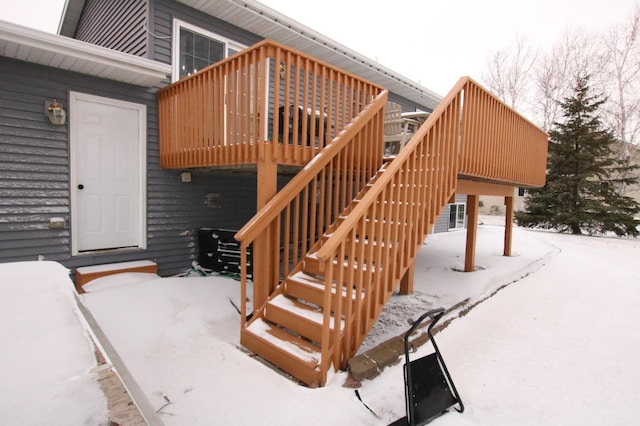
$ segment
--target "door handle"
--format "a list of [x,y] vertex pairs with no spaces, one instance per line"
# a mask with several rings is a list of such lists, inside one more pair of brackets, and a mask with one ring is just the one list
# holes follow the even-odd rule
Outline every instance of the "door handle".
[[84,185],[83,184],[79,184],[78,186],[77,184],[77,188],[80,190],[84,189]]

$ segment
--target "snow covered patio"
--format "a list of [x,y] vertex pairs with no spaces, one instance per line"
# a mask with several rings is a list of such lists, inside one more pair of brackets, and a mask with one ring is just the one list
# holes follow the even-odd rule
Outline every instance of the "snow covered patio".
[[[467,299],[469,305],[484,299],[506,285],[512,284],[451,323],[436,338],[467,410],[462,414],[453,412],[434,420],[433,425],[489,424],[494,425],[584,424],[636,425],[640,410],[632,396],[640,394],[640,365],[636,362],[640,347],[640,294],[637,263],[640,253],[638,240],[578,236],[514,229],[514,257],[502,257],[503,227],[488,223],[479,227],[476,263],[482,270],[469,274],[455,271],[464,265],[464,232],[430,235],[416,262],[415,295],[394,297],[365,343],[362,351],[408,329],[408,320],[435,306],[449,307]],[[376,418],[356,399],[353,390],[342,386],[347,373],[336,373],[322,389],[307,389],[285,378],[239,348],[239,317],[228,298],[238,301],[238,281],[225,277],[141,279],[151,277],[130,275],[80,296],[114,347],[153,408],[165,425],[255,424],[384,425],[404,415],[404,395],[401,363],[386,369],[375,380],[363,381],[360,393],[365,401],[381,418]],[[29,269],[11,265],[21,278],[2,285],[2,325],[0,359],[5,379],[0,387],[0,407],[12,424],[87,424],[84,420],[56,422],[41,403],[47,401],[61,412],[78,412],[103,403],[100,393],[87,392],[85,401],[68,392],[51,399],[55,385],[39,383],[47,370],[59,371],[53,353],[43,347],[50,344],[79,365],[78,372],[60,376],[57,381],[73,386],[76,377],[85,377],[93,359],[81,348],[88,343],[71,344],[52,318],[45,330],[41,323],[23,320],[41,312],[66,318],[71,313],[44,308],[39,293],[53,283],[36,283]],[[28,336],[29,347],[19,347],[21,335]],[[32,414],[28,421],[22,421],[25,410]],[[425,346],[415,356],[431,352]],[[273,400],[284,402],[275,411]],[[38,360],[21,352],[37,353]],[[80,382],[91,390],[91,380]],[[46,357],[49,367],[40,367]],[[36,292],[22,292],[33,286]]]

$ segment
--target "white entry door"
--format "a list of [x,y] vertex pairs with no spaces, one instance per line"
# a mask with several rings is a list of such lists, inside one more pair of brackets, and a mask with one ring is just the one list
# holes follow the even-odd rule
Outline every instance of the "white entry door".
[[73,254],[89,251],[125,248],[146,248],[146,107],[143,105],[84,94],[70,92],[71,214],[72,250]]

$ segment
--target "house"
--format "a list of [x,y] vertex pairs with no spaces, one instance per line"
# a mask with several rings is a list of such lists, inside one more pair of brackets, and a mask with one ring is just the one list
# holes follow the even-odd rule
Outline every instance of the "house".
[[[543,185],[546,160],[546,135],[466,77],[444,99],[421,86],[253,0],[234,1],[160,0],[115,1],[67,0],[57,36],[0,22],[1,121],[0,224],[2,235],[1,262],[45,257],[71,268],[138,260],[154,260],[162,276],[182,272],[196,257],[199,228],[230,229],[238,242],[241,300],[245,300],[250,265],[253,284],[253,319],[242,323],[241,344],[310,385],[324,384],[329,367],[342,368],[355,352],[393,291],[411,292],[414,255],[429,232],[440,225],[461,227],[469,216],[465,270],[473,271],[478,195],[504,196],[512,213],[513,187]],[[407,111],[433,111],[397,157],[383,156],[383,110],[389,99]],[[46,116],[52,106],[61,105],[67,116],[65,125],[55,125]],[[504,255],[510,254],[510,223],[507,219]],[[243,319],[249,308],[242,303]]]

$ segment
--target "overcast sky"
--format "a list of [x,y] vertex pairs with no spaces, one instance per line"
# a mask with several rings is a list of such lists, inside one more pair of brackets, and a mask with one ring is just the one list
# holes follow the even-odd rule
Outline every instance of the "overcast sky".
[[[612,25],[626,20],[640,0],[532,0],[528,1],[510,0],[367,0],[317,0],[313,2],[294,0],[261,0],[264,4],[418,82],[444,96],[460,76],[467,75],[480,80],[488,61],[494,52],[512,44],[518,35],[535,44],[546,48],[556,42],[567,28],[604,31]],[[0,0],[0,19],[51,32],[56,32],[64,0]]]

